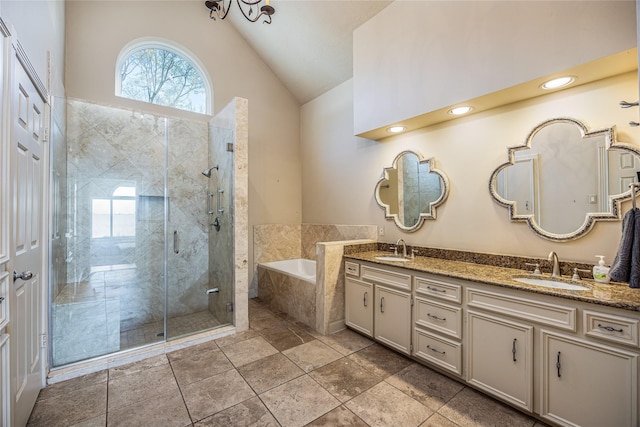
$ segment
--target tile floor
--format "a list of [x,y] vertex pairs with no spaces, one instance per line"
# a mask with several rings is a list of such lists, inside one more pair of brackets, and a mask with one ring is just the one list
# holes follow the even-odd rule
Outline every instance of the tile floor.
[[99,372],[49,386],[41,391],[29,422],[29,426],[161,426],[403,426],[545,426],[542,423],[502,404],[349,330],[345,330],[329,336],[321,336],[281,314],[269,310],[257,300],[250,300],[250,329],[245,332],[128,365]]

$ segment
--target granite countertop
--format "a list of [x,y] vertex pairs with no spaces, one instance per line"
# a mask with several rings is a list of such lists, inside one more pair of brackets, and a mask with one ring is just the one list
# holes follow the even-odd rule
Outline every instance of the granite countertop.
[[479,283],[521,290],[618,308],[634,311],[640,311],[640,289],[632,289],[625,283],[612,282],[608,284],[603,284],[588,280],[573,281],[568,277],[563,277],[561,281],[587,287],[589,290],[566,290],[526,284],[516,281],[513,277],[527,277],[548,279],[549,275],[532,275],[531,271],[449,260],[420,256],[406,262],[390,261],[383,261],[375,258],[379,256],[392,256],[390,252],[376,251],[370,251],[343,255],[348,259],[359,260],[384,265],[404,268],[420,272],[430,273]]

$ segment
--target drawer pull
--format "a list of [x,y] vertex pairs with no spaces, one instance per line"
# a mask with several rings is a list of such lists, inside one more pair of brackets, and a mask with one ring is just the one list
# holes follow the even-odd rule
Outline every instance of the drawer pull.
[[621,329],[617,329],[610,326],[604,326],[600,324],[597,324],[598,328],[605,330],[609,332],[620,332],[620,333],[624,331],[621,327]]
[[384,313],[384,297],[382,297],[380,301],[380,312],[383,313]]
[[561,376],[561,364],[560,360],[561,352],[558,352],[557,355],[557,364],[556,362],[557,374],[558,378],[562,377]]
[[446,293],[446,290],[443,290],[439,289],[429,286],[427,286],[427,290],[428,289],[432,291],[444,293]]
[[365,292],[363,297],[363,301],[364,307],[367,307],[368,303],[367,305],[367,300],[368,292]]
[[432,347],[429,345],[428,345],[425,347],[433,352],[444,355],[447,352],[437,350],[437,349]]
[[513,362],[515,362],[517,361],[516,356],[516,343],[517,339],[513,339],[512,348]]
[[442,321],[446,321],[446,318],[442,318],[435,315],[433,315],[429,313],[427,313],[427,316],[434,319],[435,320]]

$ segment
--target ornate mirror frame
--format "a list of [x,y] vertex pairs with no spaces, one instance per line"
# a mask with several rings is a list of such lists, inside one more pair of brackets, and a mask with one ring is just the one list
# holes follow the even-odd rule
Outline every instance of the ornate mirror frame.
[[604,135],[606,151],[613,148],[626,151],[640,158],[640,149],[632,145],[616,141],[615,126],[590,131],[582,122],[574,118],[562,117],[545,121],[536,126],[528,135],[523,145],[508,147],[508,161],[497,167],[492,174],[489,181],[489,191],[492,198],[500,205],[508,208],[511,221],[526,221],[528,225],[538,236],[552,241],[561,242],[574,240],[583,236],[591,230],[597,221],[616,221],[621,219],[621,212],[620,205],[622,201],[631,200],[632,189],[609,197],[608,204],[610,208],[610,212],[599,212],[587,213],[583,224],[575,231],[563,234],[552,233],[540,227],[535,218],[534,214],[517,214],[517,202],[505,199],[497,191],[497,178],[499,173],[506,168],[515,164],[515,151],[530,149],[532,141],[537,133],[546,126],[556,123],[567,123],[575,125],[580,131],[582,138]]
[[[413,232],[417,230],[421,227],[425,220],[436,220],[436,208],[445,202],[448,196],[450,187],[447,176],[441,171],[436,168],[436,163],[435,158],[424,159],[420,154],[410,150],[405,150],[397,155],[393,161],[392,166],[383,169],[383,176],[376,185],[374,193],[376,201],[380,207],[384,210],[386,219],[393,219],[397,227],[406,232]],[[420,212],[418,219],[414,225],[408,226],[401,221],[399,215],[395,213],[391,213],[390,206],[382,201],[380,195],[380,191],[383,186],[388,185],[390,171],[398,169],[398,164],[402,156],[409,154],[417,157],[419,164],[427,164],[429,168],[429,173],[433,173],[439,178],[441,187],[440,196],[434,201],[429,203],[429,212]]]

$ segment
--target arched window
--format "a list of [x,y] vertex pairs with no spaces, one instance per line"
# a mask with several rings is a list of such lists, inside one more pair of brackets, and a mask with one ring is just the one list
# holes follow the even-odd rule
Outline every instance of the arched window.
[[170,45],[166,42],[154,40],[139,40],[131,43],[123,49],[118,59],[116,69],[116,95],[127,98],[199,113],[207,114],[211,112],[211,90],[209,81],[203,67],[199,65],[192,55],[185,54],[183,50]]

